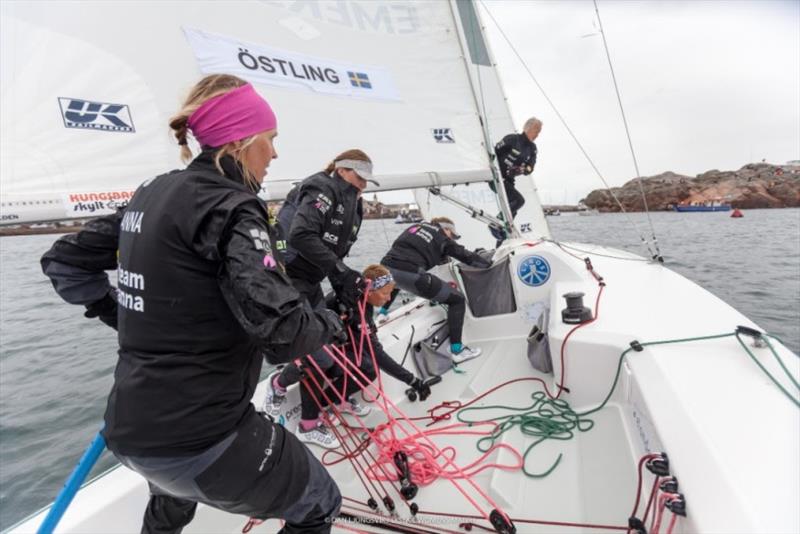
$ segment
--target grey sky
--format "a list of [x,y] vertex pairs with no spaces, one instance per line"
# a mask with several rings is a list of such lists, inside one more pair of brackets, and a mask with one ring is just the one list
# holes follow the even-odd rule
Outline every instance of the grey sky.
[[[642,174],[646,176],[670,170],[692,176],[710,169],[736,169],[751,161],[783,162],[800,158],[800,1],[748,1],[666,2],[599,1],[600,12]],[[485,3],[611,185],[620,185],[635,176],[592,1],[490,1]],[[529,115],[536,115],[546,123],[538,141],[540,158],[534,175],[544,203],[574,202],[602,184],[487,16],[481,12],[517,126]]]
[[[669,170],[693,176],[710,169],[731,170],[753,161],[780,163],[800,158],[800,1],[742,1],[632,1],[600,0],[599,7],[641,172],[644,177]],[[612,187],[625,183],[635,174],[591,0],[483,0]],[[517,128],[532,114],[544,120],[544,129],[537,143],[540,157],[534,175],[543,203],[574,203],[602,184],[482,7],[481,13]],[[389,193],[381,196],[388,202],[409,201],[409,193]]]

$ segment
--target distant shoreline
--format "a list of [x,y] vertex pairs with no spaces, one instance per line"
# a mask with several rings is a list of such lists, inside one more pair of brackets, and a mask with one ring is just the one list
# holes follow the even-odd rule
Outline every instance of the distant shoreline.
[[588,207],[604,212],[621,212],[617,200],[628,212],[644,211],[645,204],[642,198],[642,188],[645,194],[647,207],[650,211],[665,211],[676,205],[699,205],[715,203],[729,204],[732,208],[747,209],[767,209],[800,207],[800,165],[793,164],[775,165],[765,163],[748,164],[736,171],[711,170],[693,177],[667,172],[658,175],[631,180],[620,187],[594,190],[581,201]]

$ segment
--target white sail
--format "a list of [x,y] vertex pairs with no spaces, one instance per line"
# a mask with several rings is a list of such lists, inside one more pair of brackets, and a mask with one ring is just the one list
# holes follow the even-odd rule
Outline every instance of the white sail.
[[[483,32],[484,28],[477,4],[466,1],[451,0],[455,20],[469,83],[473,93],[473,105],[479,112],[484,130],[484,149],[489,148],[489,153],[493,153],[493,146],[506,135],[518,131],[521,125],[514,125],[490,45]],[[464,211],[439,197],[433,196],[424,190],[417,190],[414,195],[427,217],[445,215],[457,220],[466,245],[470,247],[494,248],[495,240],[487,229],[486,224],[476,219],[464,217]],[[533,179],[529,176],[521,176],[516,179],[516,187],[527,201],[516,217],[514,222],[522,237],[531,239],[551,236]],[[445,188],[444,192],[493,216],[499,214],[498,197],[486,184],[474,184]]]
[[180,166],[178,150],[166,124],[190,86],[205,73],[228,72],[250,80],[275,108],[279,119],[278,159],[270,168],[265,195],[278,199],[290,183],[316,172],[341,151],[358,146],[373,158],[378,179],[390,174],[385,189],[488,180],[491,176],[484,138],[450,3],[443,2],[249,2],[149,3],[119,1],[87,4],[80,9],[63,2],[2,2],[2,169],[0,188],[3,223],[85,216],[105,212],[147,178]]

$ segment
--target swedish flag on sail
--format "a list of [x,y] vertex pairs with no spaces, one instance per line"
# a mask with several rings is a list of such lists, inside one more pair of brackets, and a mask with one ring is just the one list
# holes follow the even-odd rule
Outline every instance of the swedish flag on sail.
[[348,75],[352,86],[361,88],[372,89],[372,86],[368,76],[366,73],[348,71]]

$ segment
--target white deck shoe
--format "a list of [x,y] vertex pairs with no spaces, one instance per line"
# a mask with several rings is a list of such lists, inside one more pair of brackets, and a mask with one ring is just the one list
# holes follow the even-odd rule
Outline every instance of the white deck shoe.
[[349,398],[346,402],[337,406],[340,412],[352,414],[361,417],[367,416],[371,411],[371,407],[361,402],[354,396]]
[[463,344],[461,351],[457,353],[453,353],[451,349],[448,346],[447,352],[451,357],[453,362],[456,364],[459,364],[472,359],[476,358],[481,355],[482,352],[480,348],[473,349]]
[[321,420],[316,426],[309,430],[303,430],[302,426],[298,426],[297,432],[297,436],[300,441],[309,444],[317,445],[327,449],[334,449],[339,447],[340,443],[329,427],[328,427]]
[[[371,413],[371,407],[362,403],[354,397],[350,397],[347,402],[335,405],[340,414],[351,414],[360,417],[365,417]],[[330,406],[326,406],[325,410],[332,424],[340,424],[339,420]]]
[[278,417],[282,406],[286,399],[286,395],[279,394],[273,387],[273,381],[280,372],[280,369],[268,375],[267,379],[266,396],[261,410],[268,415],[274,418]]

